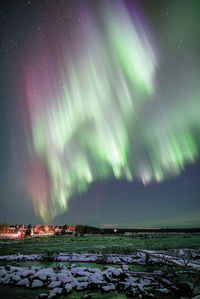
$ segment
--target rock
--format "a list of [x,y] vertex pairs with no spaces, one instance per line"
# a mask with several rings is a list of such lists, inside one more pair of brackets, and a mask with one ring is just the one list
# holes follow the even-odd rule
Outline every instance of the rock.
[[135,277],[137,278],[130,277],[126,279],[126,283],[128,283],[132,286],[134,286],[139,280],[139,278]]
[[140,291],[145,292],[145,287],[147,287],[151,285],[152,285],[151,281],[150,281],[146,279],[140,279],[140,281],[138,283],[138,289],[139,287]]
[[107,282],[111,283],[112,281],[112,276],[110,272],[106,271],[104,271],[103,274],[104,277]]
[[124,271],[120,268],[111,268],[110,270],[113,276],[114,277],[115,277],[119,278],[123,272]]
[[47,273],[40,273],[38,276],[39,279],[43,281],[46,281],[47,277]]
[[59,272],[62,274],[64,274],[68,276],[71,275],[71,271],[70,271],[66,269],[63,269]]
[[42,269],[38,271],[35,275],[36,278],[37,276],[40,280],[45,281],[46,281],[48,276],[49,277],[55,276],[55,273],[54,273],[52,268],[48,268],[46,269]]
[[103,280],[99,280],[92,277],[89,282],[89,283],[91,287],[92,288],[96,288],[101,287],[101,286],[106,284],[107,283]]
[[123,290],[127,290],[130,286],[132,284],[125,282],[118,282],[117,287],[118,289]]
[[70,267],[71,270],[73,268],[76,267],[76,264],[71,264]]
[[22,272],[21,277],[25,278],[30,276],[36,273],[34,272],[36,271],[31,270],[26,270]]
[[172,282],[167,279],[163,278],[159,281],[162,282],[163,285],[166,286],[171,286],[172,284]]
[[82,272],[87,270],[87,268],[85,267],[74,267],[71,269],[71,273],[74,275],[79,272],[79,273],[83,273]]
[[41,267],[37,266],[32,266],[32,270],[38,271],[42,268]]
[[95,273],[89,277],[91,278],[89,279],[94,280],[104,280],[104,276],[100,273],[101,274],[97,273]]
[[[101,273],[102,271],[100,269],[96,268],[89,268],[88,271],[92,273]],[[107,266],[106,265],[106,267],[107,267]]]
[[64,283],[70,283],[74,282],[74,278],[72,277],[66,277],[65,280],[66,282]]
[[61,281],[52,281],[48,286],[48,288],[53,289],[60,286],[61,285]]
[[73,285],[71,284],[66,284],[64,288],[64,292],[68,294],[69,293],[70,293],[73,288]]
[[49,293],[48,298],[48,299],[55,298],[57,297],[55,293],[54,294],[53,290]]
[[102,286],[102,290],[106,292],[112,291],[116,289],[115,285],[112,283],[108,284],[106,286]]
[[35,279],[35,280],[32,281],[32,283],[31,287],[34,288],[39,288],[43,286],[43,282],[40,280]]
[[62,288],[57,287],[52,290],[56,295],[62,294]]
[[87,272],[83,271],[78,271],[80,272],[76,272],[75,275],[76,277],[85,276]]
[[19,280],[16,284],[19,286],[27,286],[29,282],[27,278],[23,278],[25,279]]
[[88,286],[88,282],[78,282],[76,286],[76,290],[79,291],[87,288]]
[[31,281],[34,279],[34,275],[30,275],[28,278],[30,282]]
[[11,275],[13,276],[11,277],[14,282],[17,282],[21,279],[19,275],[13,274],[15,275]]
[[[57,281],[57,277],[53,276],[48,278],[50,279],[48,280],[53,281]],[[55,275],[55,274],[54,273],[54,275]]]
[[67,275],[62,273],[58,273],[57,275],[57,279],[63,283],[65,284],[66,283],[71,281],[71,280]]
[[62,288],[57,287],[53,289],[52,289],[49,294],[48,298],[56,298],[58,294],[59,295],[62,294]]
[[10,274],[6,274],[4,278],[2,279],[2,283],[5,284],[9,284],[11,282],[11,278],[12,278]]
[[[46,272],[48,277],[51,277],[55,275],[55,273],[53,269],[54,268],[48,267],[50,268],[46,268],[45,271]],[[40,271],[40,273],[41,273],[41,272]]]
[[47,298],[48,296],[48,294],[46,293],[42,293],[38,295],[38,298]]
[[170,292],[170,290],[166,288],[160,288],[155,290],[161,294],[162,295],[171,293]]
[[127,265],[122,265],[122,270],[126,272],[126,271],[130,271],[129,266]]
[[0,272],[0,276],[3,277],[7,274],[7,273],[8,272],[3,269],[1,269]]
[[162,276],[163,272],[160,270],[156,270],[152,273],[155,275]]

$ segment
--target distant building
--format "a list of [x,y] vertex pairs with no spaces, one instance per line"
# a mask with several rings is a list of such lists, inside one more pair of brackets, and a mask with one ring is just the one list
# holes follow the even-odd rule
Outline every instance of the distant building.
[[54,231],[56,235],[57,234],[61,234],[63,231],[63,229],[58,227],[56,227]]
[[42,225],[40,224],[38,224],[33,230],[34,233],[37,234],[41,233],[42,229]]
[[18,233],[18,237],[24,237],[26,234],[27,229],[25,228],[19,228]]
[[51,228],[47,225],[44,225],[44,229],[45,233],[49,233],[50,229]]
[[9,233],[17,233],[18,230],[14,227],[9,227],[8,232]]
[[72,225],[70,226],[68,226],[66,230],[65,229],[66,233],[70,234],[71,233],[72,234],[76,232],[76,227]]

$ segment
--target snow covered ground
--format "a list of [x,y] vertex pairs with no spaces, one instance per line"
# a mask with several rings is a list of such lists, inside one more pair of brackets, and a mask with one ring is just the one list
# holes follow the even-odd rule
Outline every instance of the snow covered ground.
[[181,294],[181,290],[177,289],[169,280],[163,278],[156,273],[147,273],[144,275],[137,275],[133,274],[125,267],[117,268],[106,266],[102,272],[99,268],[76,267],[73,263],[68,270],[64,265],[60,264],[56,269],[49,267],[50,268],[34,267],[18,267],[10,266],[0,267],[0,284],[31,288],[43,288],[44,290],[39,297],[44,297],[53,298],[60,294],[67,294],[74,290],[79,291],[90,289],[99,289],[104,293],[117,290],[120,292],[125,292],[131,296],[139,296],[137,295],[155,297],[164,294],[169,294],[175,291]]
[[[200,265],[194,261],[198,259],[200,250],[196,249],[179,249],[168,251],[160,251],[140,250],[132,255],[108,254],[82,254],[72,253],[74,254],[59,253],[52,258],[60,263],[55,267],[38,267],[34,266],[28,267],[20,267],[8,265],[4,266],[0,266],[0,284],[10,286],[14,286],[35,289],[42,289],[40,296],[42,298],[51,298],[56,297],[62,294],[65,295],[73,291],[84,291],[94,289],[99,290],[103,293],[112,292],[122,292],[129,296],[147,296],[156,298],[167,295],[179,298],[184,295],[190,297],[200,295],[199,283],[194,284],[186,281],[182,281],[178,283],[174,283],[173,274],[164,272],[161,267],[152,272],[132,272],[129,265],[145,265],[148,263],[155,265],[170,264],[174,264],[183,268],[184,272],[187,268],[193,271],[198,279],[200,271]],[[0,261],[40,261],[44,260],[44,255],[40,254],[34,254],[28,255],[16,254],[10,255],[0,256]],[[97,267],[84,267],[76,266],[73,262],[85,262],[88,266],[88,263],[104,264],[104,270]],[[73,263],[67,268],[62,262],[71,262]],[[117,267],[106,266],[106,264],[121,265]],[[188,259],[185,258],[187,252]]]
[[49,258],[56,261],[67,262],[92,262],[108,264],[116,264],[120,265],[125,264],[134,264],[145,265],[147,257],[148,255],[148,260],[154,263],[173,263],[179,266],[185,266],[196,270],[200,270],[200,266],[199,262],[200,256],[200,249],[175,249],[177,250],[165,251],[139,250],[134,254],[130,255],[114,254],[91,254],[84,253],[80,254],[76,253],[68,254],[70,253],[59,253],[57,254],[53,252],[51,256],[44,254],[36,254],[24,255],[19,253],[12,255],[8,255],[0,256],[0,261],[40,261],[45,260]]

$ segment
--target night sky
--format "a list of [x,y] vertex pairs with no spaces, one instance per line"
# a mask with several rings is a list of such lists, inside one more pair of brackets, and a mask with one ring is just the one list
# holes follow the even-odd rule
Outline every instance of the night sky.
[[5,222],[12,224],[20,223],[85,224],[106,227],[136,228],[141,227],[200,227],[200,43],[199,39],[200,25],[200,1],[172,0],[159,1],[149,0],[126,1],[30,0],[7,1],[2,0],[0,6],[0,94],[0,223]]

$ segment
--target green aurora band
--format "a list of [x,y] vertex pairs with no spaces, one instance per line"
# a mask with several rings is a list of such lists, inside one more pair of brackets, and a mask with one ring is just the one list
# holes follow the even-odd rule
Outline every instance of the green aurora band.
[[[159,182],[171,176],[179,175],[187,163],[192,163],[198,158],[199,148],[197,134],[200,128],[200,111],[199,88],[195,78],[192,83],[182,82],[183,88],[176,86],[171,87],[171,91],[167,94],[162,91],[158,83],[159,59],[150,39],[138,17],[131,17],[126,7],[123,3],[111,7],[102,7],[101,21],[104,25],[104,31],[100,31],[95,18],[88,15],[84,22],[74,51],[67,42],[61,44],[52,68],[46,73],[42,71],[36,75],[30,72],[27,76],[26,84],[31,126],[31,139],[27,135],[30,163],[29,176],[27,180],[28,189],[33,201],[36,212],[46,221],[67,210],[67,202],[74,194],[86,191],[90,184],[96,180],[114,177],[118,179],[124,178],[128,180],[139,179],[145,184],[154,181]],[[108,14],[102,13],[108,8]]]

